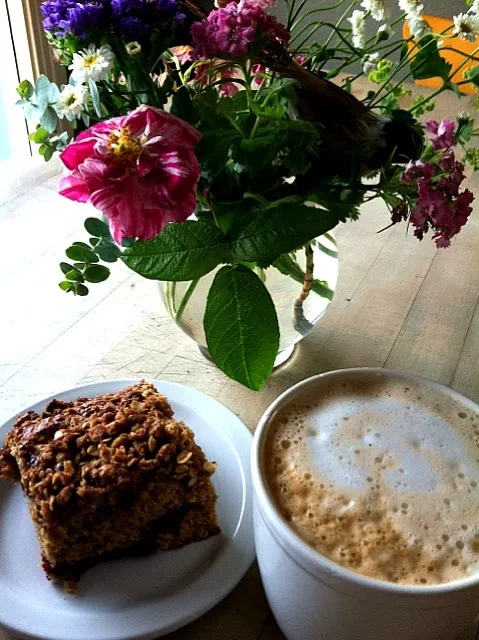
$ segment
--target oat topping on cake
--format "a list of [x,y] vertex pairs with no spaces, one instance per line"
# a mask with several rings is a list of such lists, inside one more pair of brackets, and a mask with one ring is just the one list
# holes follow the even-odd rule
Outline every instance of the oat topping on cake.
[[219,532],[214,508],[216,496],[210,477],[215,472],[215,464],[208,461],[200,447],[195,443],[193,431],[181,422],[175,421],[167,400],[150,383],[142,382],[121,391],[89,399],[81,398],[69,403],[53,400],[41,415],[30,412],[18,418],[0,453],[0,477],[20,480],[36,528],[42,551],[43,566],[49,577],[71,581],[88,566],[105,557],[133,552],[140,553],[175,547],[206,538]]

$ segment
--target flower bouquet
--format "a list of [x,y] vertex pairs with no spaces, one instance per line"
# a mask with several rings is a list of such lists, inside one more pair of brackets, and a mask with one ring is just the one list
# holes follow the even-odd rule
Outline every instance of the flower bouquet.
[[[278,316],[264,276],[274,270],[293,281],[297,295],[287,303],[299,338],[314,326],[305,316],[304,306],[309,296],[331,297],[331,292],[313,268],[317,239],[340,223],[358,218],[361,203],[382,199],[390,213],[390,224],[406,222],[420,241],[428,233],[438,247],[446,247],[469,219],[473,194],[463,187],[465,162],[479,168],[479,151],[469,144],[479,132],[469,114],[459,114],[456,121],[437,121],[424,115],[434,109],[434,97],[446,90],[461,95],[464,84],[479,86],[478,49],[453,68],[446,55],[458,37],[474,41],[479,30],[478,0],[441,33],[434,33],[422,15],[419,0],[399,0],[401,17],[389,21],[383,0],[339,0],[333,7],[347,6],[336,22],[331,22],[327,5],[306,12],[306,0],[285,0],[286,24],[271,15],[273,0],[244,0],[223,4],[209,12],[193,0],[46,0],[42,6],[45,31],[56,58],[69,69],[69,84],[59,87],[41,75],[34,85],[24,80],[17,89],[27,117],[39,122],[31,137],[47,161],[58,151],[67,171],[59,182],[62,196],[93,205],[101,215],[85,219],[86,242],[75,242],[66,251],[61,289],[86,296],[89,284],[104,281],[110,273],[107,264],[120,260],[139,275],[175,286],[188,281],[184,295],[172,313],[178,322],[196,286],[209,274],[212,283],[205,297],[204,332],[210,356],[228,376],[255,390],[262,388],[273,367],[280,343]],[[440,78],[439,88],[425,96],[412,98],[406,79]],[[361,78],[368,80],[368,94],[360,100],[355,89]],[[402,26],[406,19],[411,36],[402,37]]]

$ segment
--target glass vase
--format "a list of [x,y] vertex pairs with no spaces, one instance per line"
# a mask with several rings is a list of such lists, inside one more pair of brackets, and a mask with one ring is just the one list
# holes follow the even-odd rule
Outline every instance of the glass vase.
[[[274,367],[283,363],[292,355],[295,345],[313,330],[325,312],[333,297],[338,275],[338,258],[337,247],[334,235],[330,232],[312,241],[302,248],[290,254],[283,255],[273,266],[265,269],[255,268],[254,270],[267,287],[276,308],[280,332],[280,344]],[[183,282],[162,282],[160,288],[161,294],[167,310],[174,321],[186,334],[196,342],[204,356],[210,359],[203,325],[203,321],[209,289],[220,266],[199,280]],[[261,331],[261,319],[258,319],[258,331]]]

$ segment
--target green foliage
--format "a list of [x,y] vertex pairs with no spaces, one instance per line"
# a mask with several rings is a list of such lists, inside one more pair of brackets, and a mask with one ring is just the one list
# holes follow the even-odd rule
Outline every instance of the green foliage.
[[479,66],[475,66],[469,68],[464,71],[464,78],[466,79],[477,87],[479,88]]
[[427,79],[435,77],[439,77],[446,82],[449,80],[449,76],[452,66],[440,55],[437,38],[432,34],[425,34],[418,42],[419,50],[412,58],[410,62],[410,67],[412,78],[416,80],[421,79]]
[[457,118],[457,127],[455,133],[455,142],[464,145],[471,140],[474,128],[474,120],[467,114],[459,114]]
[[368,78],[373,83],[380,85],[387,81],[389,77],[394,66],[393,61],[386,59],[380,59],[377,64],[377,68],[369,73]]
[[17,92],[20,96],[22,99],[27,100],[31,98],[33,96],[34,92],[34,88],[32,84],[27,80],[23,80],[19,85],[17,88]]
[[209,351],[217,366],[231,378],[254,390],[261,389],[272,370],[279,346],[279,328],[275,307],[268,291],[257,275],[245,266],[225,266],[216,275],[208,295],[204,321],[204,327]]
[[100,119],[102,115],[102,111],[98,89],[96,83],[90,78],[88,82],[88,86],[93,106],[95,113]]
[[88,243],[76,241],[65,251],[67,257],[74,263],[60,262],[60,268],[66,279],[58,284],[64,292],[70,292],[75,295],[86,296],[89,292],[88,287],[83,283],[99,283],[105,281],[110,275],[109,268],[98,263],[102,260],[104,262],[116,262],[121,255],[121,251],[111,237],[108,225],[102,220],[94,218],[87,218],[84,224],[86,230],[92,237]]
[[339,223],[336,215],[327,210],[303,205],[285,203],[271,206],[265,209],[250,223],[232,243],[233,249],[238,259],[243,262],[256,263],[263,267],[269,266],[283,254],[297,249],[313,238],[330,230]]
[[475,171],[479,170],[479,148],[470,148],[466,150],[465,158],[465,162],[471,166]]
[[425,114],[425,113],[433,111],[435,108],[435,102],[431,100],[423,104],[425,97],[421,94],[414,100],[411,106],[411,111],[413,111],[415,116],[419,117]]
[[123,261],[133,270],[146,278],[173,281],[184,281],[200,278],[220,264],[230,260],[230,248],[225,236],[219,228],[205,222],[187,221],[181,224],[169,224],[155,239],[135,242],[130,248],[126,249],[122,257]]

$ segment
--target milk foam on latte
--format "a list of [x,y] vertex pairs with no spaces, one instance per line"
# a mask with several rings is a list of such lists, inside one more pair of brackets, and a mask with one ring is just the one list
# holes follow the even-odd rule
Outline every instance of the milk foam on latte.
[[268,485],[279,511],[298,535],[326,557],[360,574],[389,582],[413,585],[439,584],[463,578],[479,572],[479,417],[458,399],[447,397],[426,383],[414,383],[374,373],[356,374],[348,378],[320,383],[313,394],[299,396],[275,415],[266,443],[264,461]]

